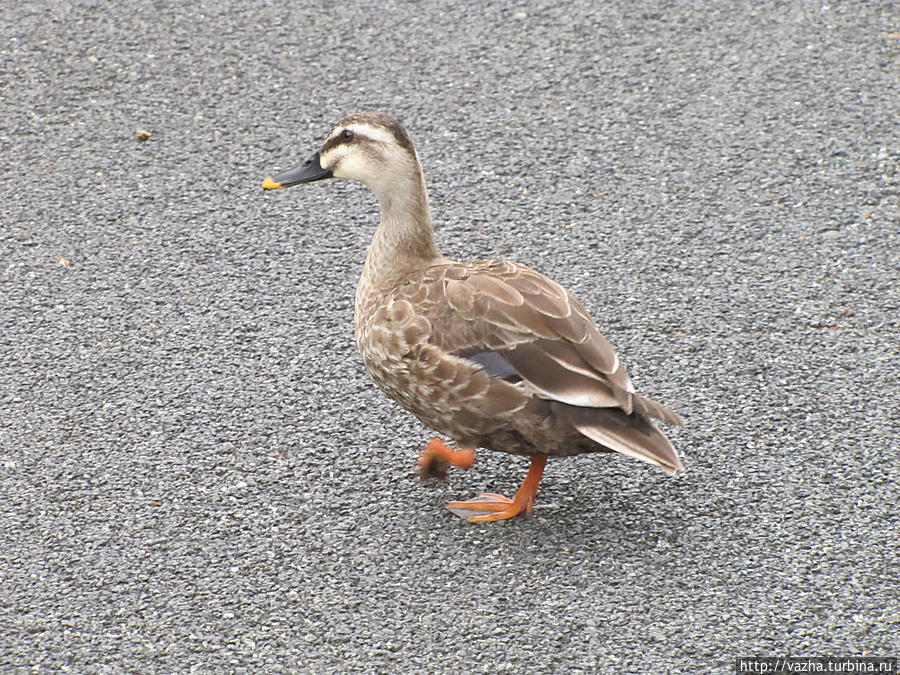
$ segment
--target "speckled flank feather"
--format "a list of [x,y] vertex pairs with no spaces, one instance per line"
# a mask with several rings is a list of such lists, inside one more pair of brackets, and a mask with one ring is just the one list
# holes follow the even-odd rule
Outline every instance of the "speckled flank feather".
[[422,169],[409,137],[396,120],[380,113],[359,113],[337,123],[320,151],[322,165],[338,177],[361,180],[374,191],[381,205],[381,221],[368,252],[356,298],[355,335],[365,365],[380,388],[426,424],[456,441],[460,447],[482,447],[515,454],[564,456],[588,452],[618,452],[655,464],[670,474],[683,467],[667,438],[648,419],[652,417],[671,424],[681,424],[680,418],[667,408],[636,393],[624,366],[580,303],[562,286],[524,265],[503,261],[453,262],[435,249]]

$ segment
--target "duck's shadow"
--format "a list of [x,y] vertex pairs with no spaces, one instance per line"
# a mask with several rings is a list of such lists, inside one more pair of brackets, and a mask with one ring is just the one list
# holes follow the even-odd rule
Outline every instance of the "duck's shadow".
[[494,546],[503,548],[510,554],[566,555],[574,549],[590,550],[597,556],[627,558],[650,551],[664,551],[690,544],[683,541],[691,515],[685,506],[685,494],[688,490],[684,480],[679,478],[673,480],[650,468],[630,466],[626,468],[590,467],[591,457],[569,459],[574,470],[552,472],[544,481],[531,514],[493,523],[472,523],[443,509],[442,499],[465,499],[482,491],[491,491],[491,486],[483,484],[486,476],[507,476],[515,470],[509,459],[502,457],[484,464],[510,464],[509,468],[482,467],[481,476],[451,477],[449,485],[438,487],[426,501],[434,507],[421,514],[423,528],[443,528],[452,534],[446,538],[465,548],[467,542],[483,546],[487,536]]

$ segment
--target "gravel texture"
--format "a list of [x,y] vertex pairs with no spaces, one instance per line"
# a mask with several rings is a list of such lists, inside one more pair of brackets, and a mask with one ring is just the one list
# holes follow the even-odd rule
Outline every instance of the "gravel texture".
[[[898,448],[900,430],[900,6],[895,2],[610,3],[326,2],[103,2],[4,2],[0,16],[0,670],[45,672],[572,673],[729,673],[737,655],[900,655]],[[352,340],[352,297],[378,207],[365,187],[334,181],[263,194],[261,178],[307,158],[336,119],[363,108],[390,111],[407,125],[426,168],[441,248],[457,258],[507,257],[530,264],[568,286],[587,305],[628,366],[639,390],[675,408],[689,425],[671,432],[687,470],[674,479],[625,457],[591,456],[551,461],[531,517],[480,526],[456,519],[442,504],[486,489],[513,492],[526,472],[522,459],[483,453],[474,469],[437,488],[419,483],[413,463],[429,432],[376,391],[363,370]]]

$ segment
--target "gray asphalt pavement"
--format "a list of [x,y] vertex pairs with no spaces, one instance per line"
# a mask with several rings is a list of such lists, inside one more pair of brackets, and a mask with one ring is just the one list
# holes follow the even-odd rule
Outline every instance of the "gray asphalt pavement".
[[[5,2],[0,11],[0,672],[729,673],[738,655],[900,656],[898,453],[900,415],[900,6],[895,2],[537,3],[125,2]],[[476,466],[438,487],[420,484],[413,463],[430,432],[380,394],[364,372],[352,339],[353,288],[378,217],[375,201],[363,186],[332,181],[264,194],[261,179],[306,158],[340,117],[362,109],[390,111],[406,125],[425,164],[440,248],[456,258],[504,257],[527,263],[567,285],[585,304],[627,364],[639,390],[676,409],[688,425],[671,433],[687,470],[675,478],[626,457],[594,455],[550,462],[532,516],[485,526],[458,520],[442,504],[486,490],[513,492],[526,473],[523,459],[482,453]]]

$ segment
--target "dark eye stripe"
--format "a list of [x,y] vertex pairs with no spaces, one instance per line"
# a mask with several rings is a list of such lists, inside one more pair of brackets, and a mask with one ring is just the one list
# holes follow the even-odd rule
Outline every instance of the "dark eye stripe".
[[363,138],[358,135],[353,135],[349,138],[344,138],[344,133],[340,133],[335,136],[328,138],[323,145],[320,152],[324,153],[338,145],[349,143],[355,141],[361,140]]
[[[327,139],[319,152],[324,153],[339,145],[349,143],[369,144],[375,142],[363,134],[354,131],[345,127],[340,132]],[[375,115],[377,122],[392,134],[396,143],[410,153],[414,155],[413,145],[405,131],[395,119],[385,115]],[[352,116],[342,122],[349,124],[357,122],[369,122],[364,114],[359,116]],[[346,132],[350,132],[350,138],[345,138]]]
[[363,112],[349,117],[341,122],[347,124],[360,123],[383,127],[391,132],[398,144],[412,154],[414,152],[412,143],[407,133],[395,118],[382,113]]

